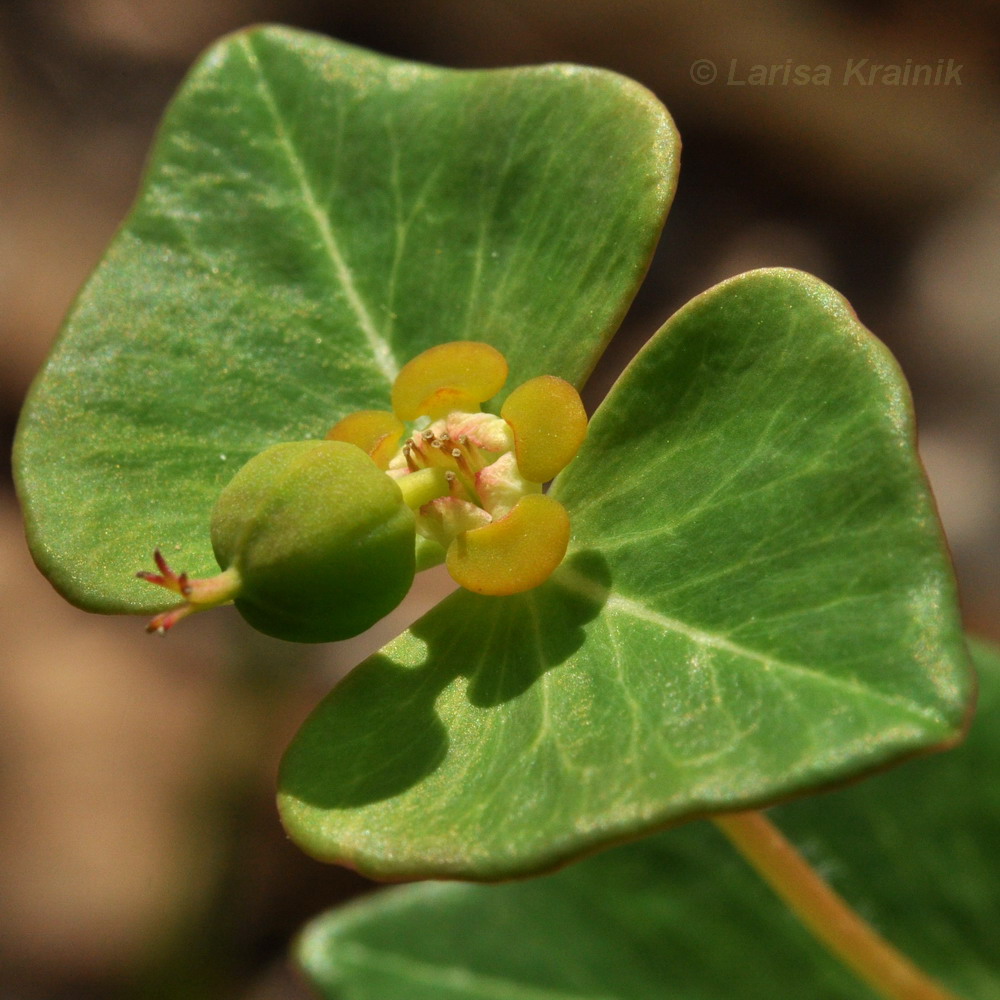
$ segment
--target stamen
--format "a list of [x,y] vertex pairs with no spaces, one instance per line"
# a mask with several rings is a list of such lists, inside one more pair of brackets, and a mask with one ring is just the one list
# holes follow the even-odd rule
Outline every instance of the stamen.
[[484,460],[481,452],[477,445],[464,434],[459,439],[468,456],[470,467],[473,471],[477,471],[484,467],[488,463]]
[[445,472],[445,478],[447,482],[450,496],[464,499],[467,497],[467,493],[457,475],[454,471],[449,470]]
[[434,438],[428,439],[426,431],[414,436],[412,452],[415,460],[421,468],[435,468],[448,469],[454,464],[450,454],[450,450],[445,447],[440,440]]
[[458,472],[454,474],[461,486],[465,495],[477,506],[484,507],[475,485],[475,474],[471,469],[465,455],[457,448],[451,450],[451,456],[458,466]]
[[453,449],[451,454],[463,475],[474,483],[476,473],[465,454],[459,449]]

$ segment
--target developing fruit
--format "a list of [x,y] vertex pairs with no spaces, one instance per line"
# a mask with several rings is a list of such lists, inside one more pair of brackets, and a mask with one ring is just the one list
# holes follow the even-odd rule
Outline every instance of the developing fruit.
[[150,630],[164,631],[189,613],[232,601],[249,624],[268,635],[300,643],[333,641],[357,635],[389,613],[404,597],[414,576],[415,517],[404,502],[400,487],[355,445],[332,441],[308,441],[274,445],[246,463],[221,493],[212,516],[211,533],[214,552],[223,572],[215,577],[196,581],[173,573],[157,552],[160,574],[140,573],[139,577],[173,590],[186,599],[184,604],[153,619]]

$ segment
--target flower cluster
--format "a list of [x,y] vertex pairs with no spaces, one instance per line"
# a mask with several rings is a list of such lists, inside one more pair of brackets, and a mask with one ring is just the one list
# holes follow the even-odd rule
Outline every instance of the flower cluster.
[[461,586],[480,594],[504,596],[541,585],[564,559],[569,539],[569,518],[563,506],[541,490],[575,455],[586,435],[587,419],[577,390],[560,378],[542,375],[519,386],[506,399],[498,416],[480,409],[504,387],[509,369],[503,355],[485,343],[462,341],[432,347],[403,366],[392,388],[392,411],[366,410],[349,415],[332,428],[325,439],[274,445],[246,463],[221,493],[212,516],[212,542],[222,573],[199,581],[173,572],[157,550],[157,572],[140,572],[138,577],[179,594],[183,603],[155,617],[148,628],[162,633],[190,613],[233,601],[250,624],[267,634],[296,641],[331,641],[360,633],[399,603],[413,578],[418,533]]
[[[348,416],[332,428],[327,438],[356,444],[398,482],[408,503],[415,509],[417,533],[442,547],[449,573],[461,586],[480,594],[507,595],[531,589],[543,583],[564,558],[569,539],[569,518],[563,506],[540,491],[575,456],[586,434],[587,418],[577,391],[561,378],[544,374],[521,385],[508,396],[498,416],[480,411],[481,404],[495,396],[506,383],[508,368],[503,355],[485,342],[459,341],[432,347],[409,362],[399,373],[392,390],[393,411],[363,411]],[[414,426],[407,434],[406,421]]]

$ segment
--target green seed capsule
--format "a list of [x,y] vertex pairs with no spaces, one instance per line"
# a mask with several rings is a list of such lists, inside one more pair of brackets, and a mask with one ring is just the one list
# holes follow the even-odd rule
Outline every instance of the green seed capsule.
[[234,603],[245,619],[262,633],[300,643],[334,641],[359,634],[396,607],[408,591],[414,575],[415,517],[403,501],[400,489],[358,446],[335,441],[309,441],[274,445],[247,462],[224,489],[213,512],[211,534],[214,551],[221,567],[235,570],[240,580]]

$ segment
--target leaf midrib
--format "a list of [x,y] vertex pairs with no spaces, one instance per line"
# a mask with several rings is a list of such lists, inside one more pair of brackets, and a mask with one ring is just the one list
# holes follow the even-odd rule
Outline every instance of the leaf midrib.
[[857,681],[825,673],[802,664],[789,662],[734,642],[723,636],[690,625],[678,619],[665,615],[626,595],[613,592],[608,595],[598,582],[564,566],[553,579],[561,586],[583,597],[603,602],[603,607],[617,610],[633,619],[660,626],[666,631],[684,636],[698,645],[726,652],[739,658],[755,661],[766,667],[792,674],[842,690],[854,696],[868,698],[916,716],[924,724],[931,723],[938,728],[948,725],[938,712],[897,695],[890,695]]
[[246,34],[241,41],[249,64],[258,78],[260,92],[274,123],[277,138],[285,152],[299,189],[306,211],[315,224],[324,250],[330,262],[333,273],[359,326],[367,341],[376,365],[390,384],[398,374],[399,369],[389,344],[377,327],[355,283],[353,273],[342,252],[329,216],[321,207],[301,157],[295,147],[280,111],[271,83],[265,74],[254,45],[253,37]]

